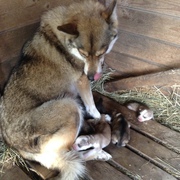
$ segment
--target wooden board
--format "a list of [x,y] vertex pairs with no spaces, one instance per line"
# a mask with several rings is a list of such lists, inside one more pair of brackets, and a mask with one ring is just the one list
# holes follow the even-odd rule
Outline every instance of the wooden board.
[[112,81],[105,84],[105,90],[109,92],[121,90],[125,90],[132,89],[136,87],[144,87],[161,86],[159,87],[164,86],[171,87],[171,86],[176,84],[180,84],[180,69],[175,69],[177,70],[171,70],[157,73],[140,76],[128,78],[122,79],[115,81],[112,82]]
[[0,11],[0,16],[1,18],[0,23],[1,31],[4,31],[21,27],[26,26],[33,23],[38,22],[39,22],[41,15],[46,11],[60,5],[68,5],[73,1],[71,0],[50,0],[52,1],[46,0],[41,1],[37,0],[27,1],[18,0],[14,1],[8,0],[1,0]]
[[176,18],[174,17],[169,16],[165,16],[161,14],[157,14],[150,12],[138,11],[140,10],[135,9],[131,9],[125,8],[120,6],[121,4],[119,3],[119,9],[118,13],[119,19],[119,30],[122,30],[145,36],[167,42],[167,43],[171,43],[180,47],[180,36],[178,32],[180,31],[180,16]]
[[[139,175],[143,180],[148,179],[155,179],[157,180],[159,178],[163,179],[166,178],[173,180],[175,180],[175,178],[167,173],[163,171],[163,170],[146,160],[144,158],[133,152],[127,148],[118,148],[113,145],[112,145],[108,147],[107,150],[113,157],[113,159],[114,161],[130,171],[132,173],[135,175]],[[130,145],[134,138],[135,137],[136,139],[136,133],[135,136],[132,135],[131,138]],[[135,142],[140,144],[138,139],[135,140],[138,140]],[[150,147],[150,143],[149,146],[147,147]]]
[[151,63],[158,65],[162,65],[166,66],[170,68],[177,67],[175,68],[180,67],[180,60],[179,62],[180,56],[180,48],[158,41],[154,40],[154,39],[143,36],[138,35],[123,31],[119,31],[119,38],[116,44],[113,48],[113,51],[118,52],[123,54],[127,54],[134,57],[138,58],[143,59],[147,62]]
[[155,64],[151,62],[147,61],[143,59],[134,57],[127,54],[123,54],[116,51],[112,51],[111,53],[106,56],[106,64],[111,68],[116,70],[116,72],[115,73],[121,76],[121,79],[127,77],[131,76],[144,75],[150,73],[163,71],[167,69],[167,67],[163,65],[159,64]]
[[13,31],[7,31],[3,33],[0,34],[1,43],[0,46],[1,51],[0,54],[0,63],[11,59],[20,55],[20,52],[24,43],[29,39],[30,39],[36,30],[39,25],[39,23],[34,23],[36,24],[27,25],[29,26],[22,27]]
[[30,177],[29,177],[17,166],[13,166],[12,168],[5,172],[3,176],[1,177],[0,178],[2,180],[31,180]]
[[87,163],[87,167],[90,175],[92,176],[93,180],[101,180],[99,179],[106,180],[110,180],[108,179],[115,180],[121,179],[126,180],[130,180],[130,178],[120,172],[112,167],[108,164],[105,162],[93,161],[91,161]]
[[134,9],[135,9],[139,10],[158,14],[162,14],[170,16],[180,17],[180,5],[179,0],[135,0],[137,1],[131,0],[118,0],[120,5],[123,7]]

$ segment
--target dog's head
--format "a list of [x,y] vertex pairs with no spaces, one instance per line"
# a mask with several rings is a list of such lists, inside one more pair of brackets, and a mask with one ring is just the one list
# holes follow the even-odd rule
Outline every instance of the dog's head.
[[116,11],[116,1],[113,1],[107,8],[98,2],[91,1],[81,2],[78,6],[72,8],[71,11],[75,11],[75,13],[71,12],[71,17],[69,21],[65,24],[58,26],[57,29],[62,32],[68,34],[66,37],[66,47],[72,56],[84,62],[84,72],[91,81],[99,79],[101,74],[104,60],[104,55],[110,52],[114,44],[117,39],[117,27],[118,25]]

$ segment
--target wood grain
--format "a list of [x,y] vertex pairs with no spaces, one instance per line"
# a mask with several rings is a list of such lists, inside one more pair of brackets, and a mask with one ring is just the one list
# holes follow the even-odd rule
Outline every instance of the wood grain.
[[62,5],[68,5],[73,1],[71,0],[50,0],[52,1],[46,0],[41,1],[37,0],[26,1],[18,0],[14,1],[8,0],[1,0],[0,9],[0,23],[1,31],[3,31],[11,29],[28,25],[39,21],[42,14],[44,12],[57,6]]
[[122,30],[145,36],[167,42],[180,47],[180,33],[179,35],[180,29],[180,16],[177,18],[160,14],[156,14],[145,12],[139,11],[136,9],[129,9],[121,7],[120,9],[120,6],[118,11],[119,21],[119,29]]
[[13,167],[7,171],[5,173],[2,177],[1,178],[0,176],[1,180],[32,180],[17,166],[15,166]]
[[129,78],[125,78],[120,80],[115,81],[106,83],[105,86],[105,90],[111,92],[113,91],[124,90],[132,89],[136,87],[143,87],[160,86],[160,87],[164,86],[171,87],[171,86],[176,84],[180,84],[180,69],[174,69],[176,70],[171,70],[162,72],[145,75],[134,77]]
[[118,171],[109,165],[105,162],[94,161],[90,161],[88,162],[87,163],[87,167],[89,171],[89,173],[92,177],[95,180],[101,180],[99,179],[106,180],[110,180],[108,179],[115,180],[121,179],[126,180],[130,180],[130,178]]
[[[138,174],[143,180],[146,179],[157,179],[162,178],[160,179],[168,178],[172,180],[175,180],[175,178],[162,170],[158,167],[149,162],[140,156],[136,154],[128,149],[124,147],[120,148],[116,147],[113,145],[112,145],[107,148],[107,151],[113,156],[113,160],[124,167],[130,171],[135,174]],[[136,137],[136,134],[133,134],[131,140],[132,138],[132,142]],[[141,144],[140,140],[136,139],[136,143]],[[152,146],[151,145],[150,143],[148,147]]]
[[157,65],[162,65],[166,66],[170,68],[175,67],[180,67],[180,47],[176,47],[159,41],[157,41],[151,38],[134,34],[124,31],[120,31],[119,34],[119,38],[116,43],[117,44],[113,47],[113,51],[132,56],[137,58],[144,59],[146,62]]
[[169,68],[167,66],[156,63],[152,63],[143,59],[142,59],[127,55],[128,54],[122,54],[118,52],[113,50],[111,53],[106,56],[106,64],[111,68],[117,71],[115,72],[122,77],[127,77],[131,76],[144,75],[149,73],[153,73],[163,71]]
[[120,6],[136,9],[148,12],[149,12],[155,13],[160,14],[158,13],[170,16],[173,16],[180,17],[180,5],[179,0],[135,0],[137,1],[131,0],[118,0]]
[[20,55],[20,52],[23,45],[27,40],[31,38],[34,33],[39,25],[39,23],[34,23],[36,24],[33,24],[23,27],[17,29],[12,31],[7,31],[3,33],[0,34],[1,43],[0,44],[0,62],[2,62],[8,60],[9,60]]

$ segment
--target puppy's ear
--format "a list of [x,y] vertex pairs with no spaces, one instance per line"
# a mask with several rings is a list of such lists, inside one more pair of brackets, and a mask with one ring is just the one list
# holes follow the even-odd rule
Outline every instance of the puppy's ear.
[[67,23],[69,24],[65,24],[57,27],[58,30],[71,35],[75,35],[78,36],[79,34],[78,30],[77,29],[77,24],[73,23]]
[[108,24],[111,24],[117,26],[118,20],[116,11],[117,1],[115,0],[108,6],[110,7],[107,7],[107,9],[101,13],[102,17],[105,19]]

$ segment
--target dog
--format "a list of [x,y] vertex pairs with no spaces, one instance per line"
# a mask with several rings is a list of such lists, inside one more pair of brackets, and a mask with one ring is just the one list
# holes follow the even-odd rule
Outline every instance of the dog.
[[112,115],[111,128],[111,142],[116,145],[118,146],[116,147],[121,147],[126,146],[126,145],[130,140],[130,125],[128,121],[120,114],[122,113],[118,113],[114,112]]
[[[102,160],[106,161],[113,157],[112,156],[104,151],[102,149],[109,145],[111,140],[111,129],[109,123],[111,119],[112,118],[108,115],[102,115],[101,118],[100,122],[99,120],[98,122],[93,119],[88,120],[88,122],[94,129],[94,134],[84,135],[82,135],[78,137],[73,145],[73,149],[77,151],[81,151],[81,156],[85,161],[94,160]],[[82,150],[86,150],[87,151],[82,151]]]
[[81,0],[83,1],[73,3],[67,7],[63,6],[55,8],[44,14],[41,19],[40,27],[34,35],[32,39],[25,44],[22,50],[22,54],[21,59],[12,73],[4,89],[0,104],[0,119],[2,134],[5,142],[11,147],[17,150],[25,159],[37,161],[44,166],[50,169],[55,169],[61,172],[55,179],[68,180],[76,180],[85,175],[85,166],[77,151],[70,149],[78,135],[83,123],[83,111],[82,107],[78,101],[76,96],[80,96],[84,104],[86,111],[94,118],[100,119],[101,115],[95,106],[90,86],[90,81],[96,80],[101,76],[104,59],[105,54],[109,53],[117,39],[117,33],[118,22],[116,10],[116,1],[111,2],[107,7],[103,4],[101,0]]

